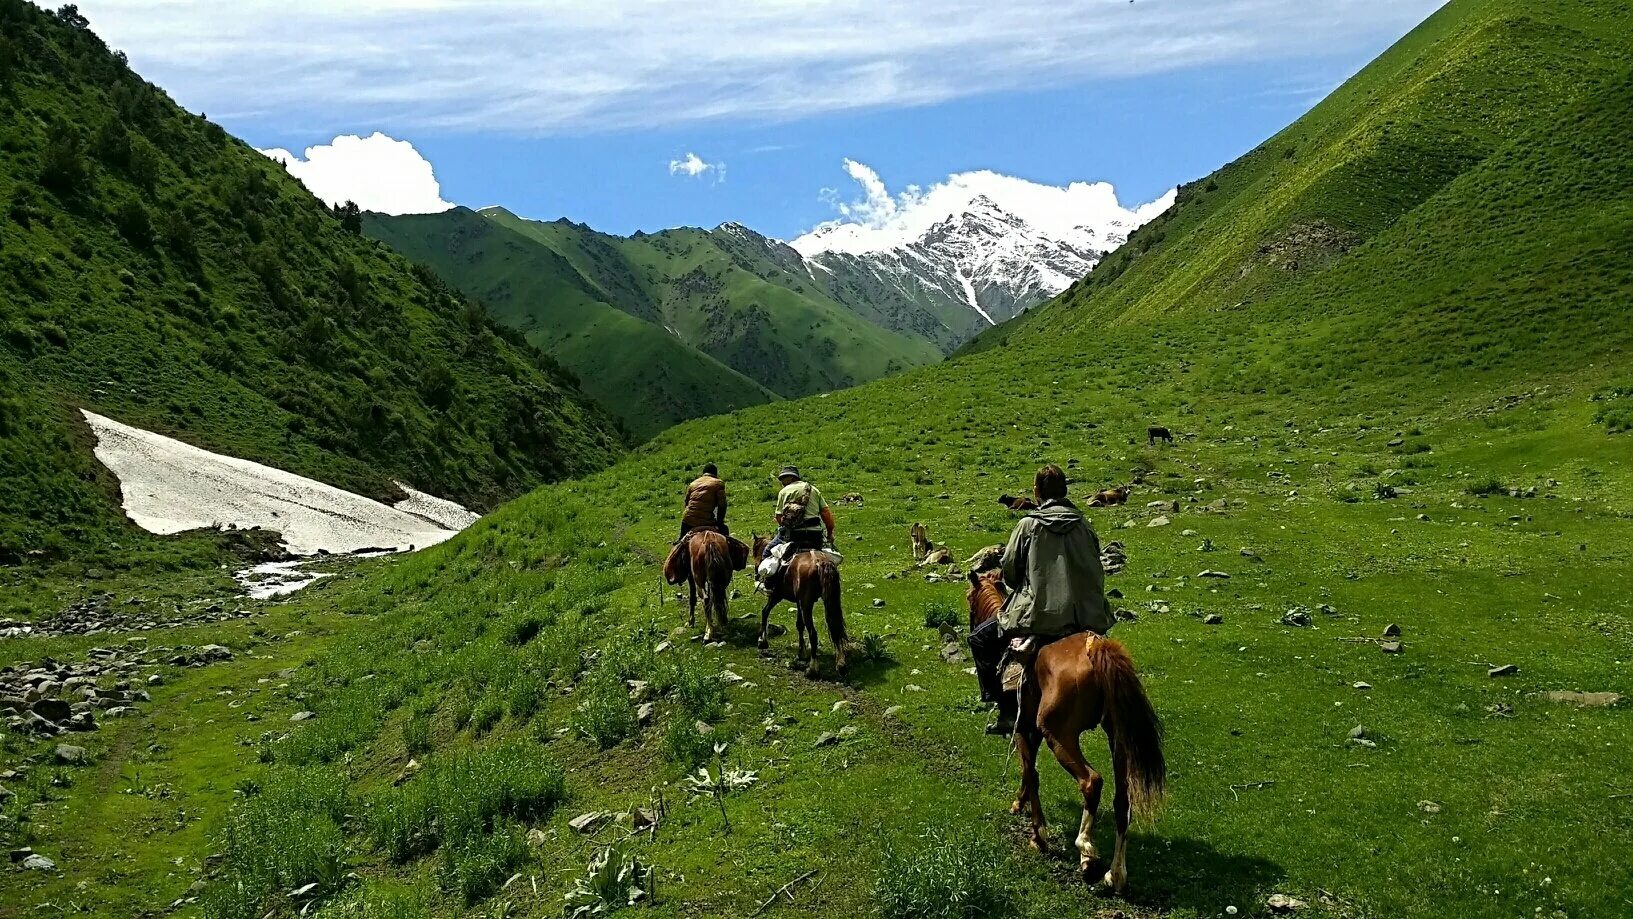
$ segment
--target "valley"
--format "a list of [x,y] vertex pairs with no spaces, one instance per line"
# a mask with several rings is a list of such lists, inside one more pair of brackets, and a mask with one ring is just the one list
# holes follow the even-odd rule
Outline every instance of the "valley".
[[[1610,917],[1628,912],[1633,602],[1633,150],[1633,12],[1610,0],[1454,0],[1279,133],[1121,225],[1096,220],[1000,235],[1026,218],[989,198],[906,240],[772,239],[738,224],[618,236],[493,208],[398,216],[328,209],[256,152],[167,103],[70,19],[0,0],[8,43],[0,191],[14,203],[0,230],[0,470],[0,839],[9,851],[0,914],[353,919],[483,916],[1271,917]],[[1008,740],[989,736],[968,649],[968,560],[1005,540],[1020,517],[997,498],[1025,493],[1042,463],[1060,464],[1102,545],[1121,549],[1105,581],[1116,625],[1163,724],[1170,797],[1155,819],[1134,824],[1123,894],[1085,884],[1076,857],[1079,787],[1046,753],[1038,762],[1053,848],[1027,849]],[[779,603],[769,649],[755,647],[762,601],[746,570],[733,576],[725,644],[705,648],[679,590],[659,580],[687,484],[707,462],[727,481],[733,535],[769,533],[778,468],[795,462],[833,505],[852,666],[840,674],[825,630],[814,676],[797,667],[791,609]],[[136,246],[116,218],[129,199],[199,214],[195,264],[173,240]],[[255,597],[233,573],[319,549],[414,548],[316,559],[301,590]],[[148,186],[94,149],[127,121],[163,155]],[[88,166],[75,194],[36,181],[64,143]],[[1113,761],[1098,731],[1083,752],[1109,779]],[[909,531],[917,525],[946,553],[917,560]],[[1126,485],[1126,504],[1088,506],[1096,490]],[[229,510],[255,529],[214,530]]]

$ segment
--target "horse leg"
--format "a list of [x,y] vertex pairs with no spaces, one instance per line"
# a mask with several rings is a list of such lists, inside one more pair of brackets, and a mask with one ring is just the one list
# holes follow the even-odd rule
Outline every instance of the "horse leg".
[[[1114,768],[1114,813],[1116,825],[1116,841],[1114,854],[1110,868],[1101,882],[1120,894],[1127,886],[1126,854],[1126,841],[1127,831],[1130,821],[1130,800],[1128,788],[1128,779],[1123,768]],[[1112,756],[1115,762],[1114,747]]]
[[809,633],[811,648],[811,653],[807,666],[807,676],[814,677],[819,673],[819,667],[818,658],[820,647],[817,630],[814,623],[814,609],[816,602],[815,598],[808,598],[799,603],[800,611],[799,616]]
[[1018,725],[1015,736],[1016,749],[1021,762],[1021,783],[1014,810],[1018,811],[1023,803],[1027,808],[1030,816],[1029,843],[1039,853],[1048,851],[1045,820],[1039,795],[1039,777],[1036,766],[1036,759],[1041,739],[1040,733],[1033,727],[1022,727]]
[[1086,762],[1081,749],[1077,726],[1051,723],[1052,719],[1045,715],[1045,736],[1056,759],[1077,782],[1083,797],[1083,811],[1078,834],[1075,842],[1080,855],[1080,870],[1086,875],[1098,857],[1093,838],[1093,832],[1103,784],[1101,775]]
[[762,610],[760,630],[757,645],[762,651],[769,650],[768,631],[770,614],[778,601],[774,595],[769,596]]
[[688,579],[689,595],[689,610],[688,627],[695,630],[695,617],[697,601],[697,585],[694,579]]

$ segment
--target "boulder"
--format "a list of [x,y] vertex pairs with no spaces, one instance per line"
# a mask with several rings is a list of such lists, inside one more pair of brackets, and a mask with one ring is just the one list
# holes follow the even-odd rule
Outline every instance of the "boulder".
[[290,722],[303,722],[317,717],[315,712],[309,711],[301,711],[290,716]]
[[54,722],[64,722],[73,715],[72,706],[66,700],[43,698],[34,702],[30,707],[33,712],[41,717]]
[[32,870],[51,871],[56,870],[57,866],[52,860],[41,855],[31,853],[21,860],[21,867],[26,870]]
[[87,760],[88,756],[84,747],[66,744],[59,744],[54,751],[54,757],[57,762],[63,764],[82,764]]

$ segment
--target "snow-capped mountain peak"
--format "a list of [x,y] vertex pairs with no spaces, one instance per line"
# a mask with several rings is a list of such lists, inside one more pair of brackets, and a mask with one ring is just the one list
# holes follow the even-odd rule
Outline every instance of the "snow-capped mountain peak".
[[1074,183],[1065,187],[1047,186],[989,172],[959,174],[925,192],[912,189],[895,198],[884,195],[875,175],[858,164],[847,165],[870,192],[866,201],[840,206],[843,215],[860,218],[824,223],[790,244],[836,288],[852,285],[874,299],[891,296],[930,307],[948,323],[969,322],[973,327],[957,330],[962,338],[1050,298],[1086,274],[1105,254],[1123,243],[1134,229],[1172,204],[1173,192],[1133,211],[1118,204],[1112,187],[1105,183]]

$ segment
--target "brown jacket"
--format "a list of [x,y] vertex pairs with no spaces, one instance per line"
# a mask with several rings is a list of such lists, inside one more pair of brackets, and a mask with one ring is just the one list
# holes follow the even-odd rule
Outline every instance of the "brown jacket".
[[704,475],[692,482],[686,492],[684,513],[682,523],[687,527],[706,526],[714,526],[724,518],[727,502],[725,483],[715,476]]

